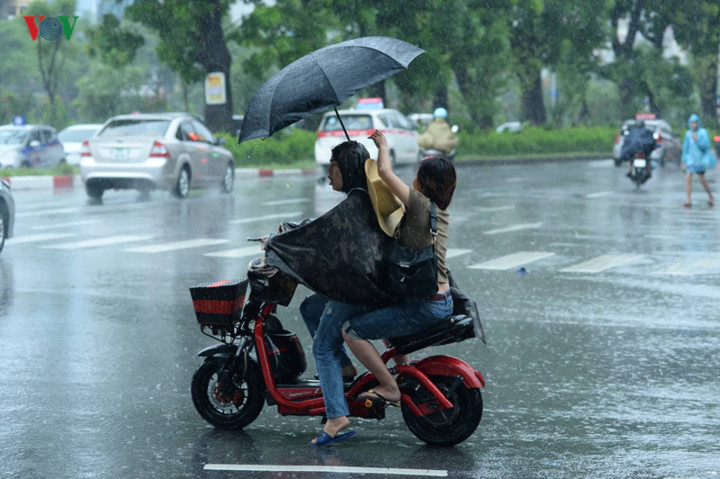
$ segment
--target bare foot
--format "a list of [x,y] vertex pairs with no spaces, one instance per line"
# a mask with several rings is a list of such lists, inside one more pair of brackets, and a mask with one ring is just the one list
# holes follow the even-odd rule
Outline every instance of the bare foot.
[[[329,417],[322,430],[332,437],[336,437],[338,433],[350,425],[350,420],[345,416],[340,416],[342,417],[330,418]],[[317,442],[317,437],[311,441],[315,445]]]
[[369,391],[360,395],[359,398],[364,399],[382,399],[389,402],[397,402],[401,400],[401,393],[397,385],[394,381],[392,385],[380,385],[372,389],[372,393]]

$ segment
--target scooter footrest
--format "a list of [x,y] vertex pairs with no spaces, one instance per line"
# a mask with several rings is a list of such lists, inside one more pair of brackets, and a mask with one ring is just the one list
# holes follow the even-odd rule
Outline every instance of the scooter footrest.
[[390,343],[397,348],[400,354],[407,354],[429,346],[448,344],[458,342],[475,337],[473,319],[464,315],[456,315],[449,317],[428,329],[415,334],[394,338],[389,338]]

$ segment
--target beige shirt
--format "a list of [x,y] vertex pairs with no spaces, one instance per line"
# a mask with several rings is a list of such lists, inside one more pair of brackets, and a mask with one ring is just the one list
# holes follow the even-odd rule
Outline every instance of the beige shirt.
[[[406,213],[400,228],[400,235],[398,240],[401,245],[413,248],[418,250],[432,244],[432,235],[430,225],[430,200],[417,190],[411,187]],[[446,264],[446,245],[449,227],[449,213],[436,207],[437,225],[438,231],[435,248],[437,260],[438,278],[439,283],[448,283]]]

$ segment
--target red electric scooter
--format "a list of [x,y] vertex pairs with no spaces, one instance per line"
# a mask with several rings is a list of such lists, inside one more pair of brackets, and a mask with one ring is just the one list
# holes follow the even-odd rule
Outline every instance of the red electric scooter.
[[[191,394],[195,408],[207,422],[218,428],[240,429],[252,423],[259,415],[265,403],[276,406],[279,414],[325,416],[325,408],[319,381],[300,378],[306,367],[306,357],[296,335],[284,329],[275,315],[278,305],[287,306],[292,298],[297,284],[277,269],[266,265],[262,259],[251,262],[246,281],[229,280],[199,285],[191,290],[195,311],[202,333],[222,342],[199,352],[204,359],[192,378]],[[388,368],[395,377],[402,392],[401,407],[403,419],[412,433],[427,444],[448,446],[458,444],[473,434],[481,419],[483,406],[481,390],[486,383],[481,373],[460,359],[442,354]],[[399,354],[408,354],[427,347],[453,343],[476,337],[484,339],[479,319],[457,314],[440,324],[418,334],[390,339],[392,346],[381,355],[384,362]],[[385,405],[368,400],[358,399],[358,395],[378,384],[373,375],[366,372],[344,386],[351,417],[381,419],[385,417]],[[248,282],[251,287],[246,305],[245,298]]]

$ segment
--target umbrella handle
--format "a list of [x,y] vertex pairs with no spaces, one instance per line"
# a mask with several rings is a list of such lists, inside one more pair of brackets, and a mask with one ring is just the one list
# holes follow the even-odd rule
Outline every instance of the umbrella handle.
[[335,106],[334,110],[339,121],[342,127],[348,141],[350,141],[350,138],[342,120],[338,112],[336,107]]

